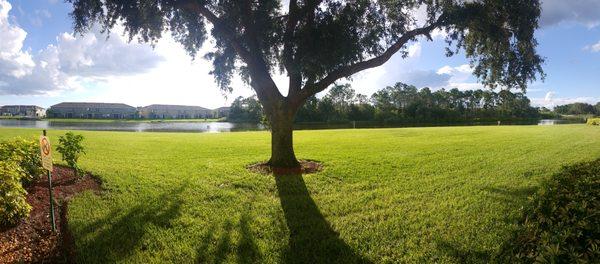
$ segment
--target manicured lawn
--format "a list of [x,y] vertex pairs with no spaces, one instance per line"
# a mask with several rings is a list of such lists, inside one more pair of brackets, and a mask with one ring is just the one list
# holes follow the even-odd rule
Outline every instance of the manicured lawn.
[[[75,238],[79,263],[102,263],[123,262],[146,263],[172,262],[183,263],[244,262],[330,262],[335,257],[342,263],[366,261],[423,263],[488,262],[513,232],[521,208],[542,180],[558,170],[562,165],[600,157],[600,128],[584,125],[508,126],[299,131],[294,134],[298,158],[316,159],[326,164],[324,171],[311,175],[276,177],[247,172],[244,165],[268,159],[270,137],[267,132],[244,132],[215,134],[94,132],[76,131],[86,136],[87,155],[81,159],[83,168],[101,177],[107,190],[101,197],[86,193],[72,201],[69,207],[69,224]],[[40,131],[23,129],[0,129],[0,138],[37,135]],[[50,138],[55,138],[65,131],[49,131]]]

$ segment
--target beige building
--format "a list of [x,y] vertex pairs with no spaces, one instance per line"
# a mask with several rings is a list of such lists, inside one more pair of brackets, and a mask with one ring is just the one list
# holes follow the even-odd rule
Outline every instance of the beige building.
[[140,108],[139,113],[141,118],[156,119],[175,119],[208,118],[213,118],[213,111],[209,109],[197,106],[171,105],[166,105],[154,104]]
[[1,107],[0,108],[0,115],[5,116],[17,116],[35,118],[42,118],[46,116],[46,110],[41,107],[33,105],[6,105]]
[[214,118],[224,118],[228,117],[230,109],[230,107],[221,107],[213,110],[213,114]]
[[118,103],[100,103],[78,102],[64,102],[51,106],[47,111],[48,117],[57,118],[91,118],[98,119],[102,118],[119,119],[130,119],[137,118],[137,109],[129,105]]

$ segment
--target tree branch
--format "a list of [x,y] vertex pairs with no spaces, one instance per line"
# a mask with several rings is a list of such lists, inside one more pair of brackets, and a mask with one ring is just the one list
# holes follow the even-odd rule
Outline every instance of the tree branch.
[[178,1],[183,8],[201,15],[205,17],[208,21],[212,23],[215,29],[221,36],[228,40],[234,49],[246,64],[251,73],[252,85],[260,100],[272,102],[283,98],[271,76],[264,60],[261,56],[261,52],[256,39],[256,34],[254,34],[252,21],[249,21],[251,13],[250,1],[245,2],[244,8],[244,12],[247,12],[244,22],[247,32],[244,37],[247,41],[251,50],[245,48],[241,40],[236,37],[235,30],[232,29],[221,19],[204,6],[193,0],[187,0],[183,1]]
[[187,10],[204,16],[207,20],[213,24],[215,30],[219,31],[221,35],[229,41],[232,46],[244,61],[250,58],[250,53],[244,48],[239,39],[235,35],[235,31],[226,25],[227,24],[214,14],[207,8],[197,3],[196,1],[185,0],[183,1],[179,1],[177,2],[180,7]]
[[301,77],[300,73],[296,67],[294,67],[293,45],[293,37],[298,20],[298,6],[296,0],[290,0],[289,4],[287,20],[283,40],[284,44],[283,53],[283,63],[289,77],[288,96],[295,96],[300,91],[301,87]]
[[315,83],[307,83],[300,92],[298,98],[293,101],[303,101],[307,98],[315,94],[324,90],[339,79],[347,77],[364,70],[380,66],[386,62],[396,53],[409,41],[420,35],[429,36],[434,29],[442,25],[444,15],[441,15],[435,22],[428,26],[412,30],[407,32],[403,35],[383,53],[376,57],[340,68],[329,73],[326,77]]
[[301,89],[302,83],[302,76],[301,71],[297,66],[296,61],[300,54],[294,54],[293,39],[296,28],[299,22],[307,17],[307,15],[314,11],[323,0],[308,0],[301,8],[298,4],[296,0],[290,0],[286,26],[285,29],[284,36],[283,63],[289,77],[289,93],[288,97],[292,98],[296,98]]

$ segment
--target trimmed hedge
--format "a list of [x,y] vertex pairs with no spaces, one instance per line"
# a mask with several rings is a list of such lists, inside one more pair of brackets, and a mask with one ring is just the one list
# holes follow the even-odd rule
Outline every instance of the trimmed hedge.
[[596,118],[588,118],[587,120],[587,124],[589,125],[593,125],[600,126],[600,117]]
[[525,211],[519,227],[511,243],[506,245],[501,257],[502,262],[534,263],[594,263],[600,261],[600,159],[593,161],[565,167],[548,181],[544,183],[538,192],[532,199],[532,204]]

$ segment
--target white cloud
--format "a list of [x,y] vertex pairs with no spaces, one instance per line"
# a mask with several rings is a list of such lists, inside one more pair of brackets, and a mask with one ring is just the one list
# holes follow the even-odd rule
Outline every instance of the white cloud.
[[417,43],[414,43],[407,48],[408,57],[411,58],[420,57],[422,48],[420,42],[415,42]]
[[[57,45],[48,47],[57,49],[61,70],[67,74],[85,77],[107,77],[119,75],[129,75],[144,72],[154,67],[165,58],[156,52],[148,45],[135,42],[128,43],[128,40],[124,36],[113,33],[108,38],[96,28],[83,36],[78,36],[68,33],[64,33],[57,37]],[[114,28],[113,32],[122,32],[122,28]]]
[[537,106],[541,106],[549,108],[554,108],[555,106],[562,105],[579,102],[586,103],[594,104],[600,101],[600,98],[588,97],[556,97],[557,93],[553,91],[549,91],[543,98],[531,98],[532,105]]
[[551,92],[547,92],[545,96],[544,101],[548,102],[552,101],[553,97],[554,99],[555,93],[556,92],[549,91]]
[[484,89],[483,85],[477,82],[471,80],[474,78],[472,74],[473,70],[469,64],[465,64],[454,67],[447,65],[438,69],[437,74],[446,74],[450,76],[448,83],[444,86],[447,88],[456,88],[460,90],[469,90]]
[[29,50],[24,50],[23,44],[27,34],[25,30],[9,22],[9,13],[12,7],[6,0],[0,0],[0,55],[0,78],[4,84],[0,86],[0,94],[9,95],[28,95],[55,94],[60,91],[81,89],[86,79],[95,78],[99,79],[125,75],[137,74],[148,70],[156,66],[163,58],[148,46],[135,43],[129,43],[120,35],[112,33],[108,39],[97,29],[83,36],[75,36],[69,33],[64,33],[58,36],[55,44],[49,45],[35,55]]
[[30,73],[35,65],[32,58],[31,54],[27,51],[22,50],[24,40],[25,40],[27,33],[22,29],[9,23],[9,12],[12,8],[11,4],[4,0],[0,0],[0,39],[3,41],[0,41],[0,76],[2,79],[9,78],[20,78]]
[[549,26],[566,22],[573,22],[583,24],[589,27],[594,27],[600,25],[600,1],[596,0],[542,0],[542,12],[540,20],[540,24],[543,26]]
[[594,44],[590,45],[584,47],[584,50],[587,50],[593,52],[600,52],[600,41]]
[[[126,103],[137,106],[152,104],[175,104],[198,105],[210,108],[216,108],[232,102],[236,96],[249,96],[253,94],[252,90],[241,82],[240,78],[234,78],[232,86],[236,88],[226,101],[215,83],[212,75],[208,75],[212,65],[205,60],[199,59],[192,61],[183,48],[170,37],[165,35],[156,45],[155,52],[166,59],[147,72],[134,73],[106,78],[102,81],[95,81],[95,89],[102,92],[89,98],[88,101],[115,101],[114,95],[119,95],[119,98],[126,99]],[[199,54],[206,52],[208,48],[203,48]],[[277,84],[281,84],[280,80],[276,79]]]
[[445,73],[438,73],[432,70],[416,70],[414,71],[409,71],[404,74],[399,80],[407,84],[413,85],[419,88],[427,87],[434,88],[439,88],[448,86],[449,80],[453,77],[449,74]]

